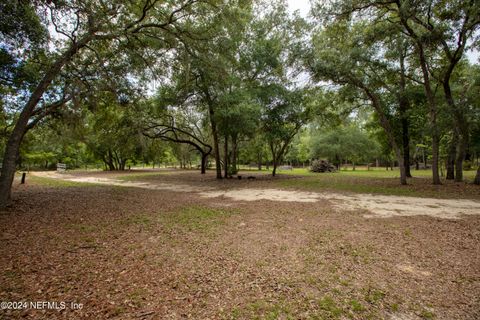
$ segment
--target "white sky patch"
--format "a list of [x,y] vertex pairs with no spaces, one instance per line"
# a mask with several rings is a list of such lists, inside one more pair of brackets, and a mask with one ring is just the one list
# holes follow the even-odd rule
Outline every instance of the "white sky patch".
[[302,17],[306,17],[309,13],[311,7],[310,4],[310,0],[287,0],[288,8],[289,6],[289,11],[293,12],[297,10],[299,10],[300,13]]

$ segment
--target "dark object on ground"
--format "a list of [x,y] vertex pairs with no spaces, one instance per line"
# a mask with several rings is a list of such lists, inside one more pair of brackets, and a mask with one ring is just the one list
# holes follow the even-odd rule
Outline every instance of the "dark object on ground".
[[26,173],[24,172],[22,173],[21,184],[24,184],[25,183]]
[[241,177],[243,176],[239,175],[237,176],[238,180],[241,180],[243,178]]
[[313,160],[312,162],[310,171],[315,172],[334,172],[336,171],[335,166],[334,166],[327,161],[325,160]]
[[254,176],[248,176],[247,179],[249,180],[253,180],[257,178]]

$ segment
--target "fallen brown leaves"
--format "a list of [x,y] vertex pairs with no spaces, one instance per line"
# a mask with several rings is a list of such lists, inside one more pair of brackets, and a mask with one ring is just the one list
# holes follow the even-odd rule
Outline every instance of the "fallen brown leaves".
[[[401,217],[385,219],[364,219],[361,212],[340,212],[333,210],[328,201],[301,203],[262,201],[234,203],[224,199],[199,199],[195,194],[102,186],[54,188],[28,184],[15,190],[15,206],[0,215],[0,301],[63,301],[83,303],[82,310],[0,310],[0,318],[63,319],[247,319],[257,318],[284,319],[289,317],[296,319],[322,318],[329,319],[402,318],[477,319],[480,315],[480,216],[471,216],[458,220],[443,220],[426,217]],[[169,174],[166,180],[192,184],[216,184],[211,176],[200,178],[192,174]],[[261,180],[253,182],[237,181],[243,186],[261,187],[271,182]],[[220,185],[229,188],[232,182],[224,181]]]

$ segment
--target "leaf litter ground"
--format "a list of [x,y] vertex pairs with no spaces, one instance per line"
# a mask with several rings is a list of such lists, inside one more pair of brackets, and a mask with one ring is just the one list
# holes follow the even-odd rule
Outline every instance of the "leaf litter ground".
[[[475,207],[479,200],[462,200],[447,211],[443,199],[427,208],[442,214],[410,214],[384,215],[363,205],[353,205],[361,195],[323,192],[313,201],[284,201],[268,200],[268,194],[290,192],[269,179],[216,181],[212,175],[202,176],[192,172],[173,172],[125,180],[117,173],[90,173],[74,173],[77,179],[87,178],[117,180],[126,183],[144,183],[145,186],[100,184],[45,185],[40,179],[15,188],[15,206],[0,214],[1,247],[0,258],[0,301],[71,301],[84,304],[82,310],[0,310],[0,318],[65,319],[322,319],[479,319],[480,312],[480,217]],[[396,206],[391,198],[372,196],[380,207]],[[236,193],[252,195],[248,190],[258,195],[258,199],[234,198]],[[181,186],[177,189],[144,187],[156,184]],[[412,207],[424,200],[409,197]],[[455,210],[468,210],[472,211],[450,213]]]

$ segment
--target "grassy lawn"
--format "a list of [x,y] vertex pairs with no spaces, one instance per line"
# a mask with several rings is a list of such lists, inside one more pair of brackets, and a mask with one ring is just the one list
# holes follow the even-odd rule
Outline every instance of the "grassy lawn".
[[[334,173],[342,176],[351,177],[383,178],[399,178],[400,174],[398,169],[390,170],[385,170],[385,168],[371,168],[368,170],[364,167],[359,167],[355,170],[350,169],[343,169],[339,171]],[[282,170],[278,172],[281,174],[293,175],[312,176],[318,176],[321,174],[312,172],[307,168],[296,168],[292,170]],[[412,170],[411,172],[413,177],[424,178],[431,178],[431,170]],[[464,171],[464,177],[468,180],[473,180],[475,176],[476,172],[475,170]]]
[[476,173],[475,171],[465,171],[464,176],[467,183],[456,183],[452,181],[443,180],[443,185],[435,186],[431,184],[431,172],[427,170],[412,171],[413,178],[408,179],[408,186],[403,186],[399,184],[399,172],[396,170],[392,171],[383,169],[362,170],[362,169],[334,172],[336,173],[314,173],[307,170],[309,169],[295,169],[291,171],[280,171],[278,176],[298,176],[298,179],[292,179],[278,180],[277,183],[280,187],[291,188],[313,191],[320,191],[324,190],[379,194],[389,195],[408,196],[442,198],[467,198],[480,199],[480,188],[469,183],[473,180]]
[[[328,191],[363,193],[420,197],[480,199],[480,187],[471,184],[477,171],[464,171],[465,182],[460,183],[444,180],[442,185],[437,186],[431,185],[431,170],[412,170],[413,178],[408,179],[408,185],[404,186],[399,184],[399,173],[397,169],[393,171],[382,168],[373,168],[369,170],[360,167],[356,170],[343,170],[332,173],[314,173],[305,168],[296,168],[292,170],[279,170],[277,178],[266,182],[268,185],[282,188],[321,192]],[[85,175],[93,174],[99,176],[128,182],[143,181],[176,183],[177,173],[192,177],[200,176],[199,170],[171,170],[145,171],[135,170],[122,172],[82,171],[70,171],[74,174]],[[74,182],[28,175],[27,181],[37,184],[55,187],[89,186],[91,183],[79,182]],[[259,175],[268,179],[271,171],[263,170],[243,170],[238,173],[244,175]],[[208,184],[215,186],[214,180],[210,179]],[[231,181],[230,185],[235,188],[235,182]],[[189,182],[199,183],[193,179]]]
[[136,181],[146,179],[144,178],[155,177],[161,175],[167,175],[171,173],[170,171],[157,171],[153,172],[145,172],[137,173],[135,172],[124,175],[119,176],[115,179],[126,181]]
[[[35,185],[39,185],[56,188],[73,187],[82,187],[95,186],[95,184],[86,182],[80,182],[64,180],[59,179],[55,179],[47,177],[43,177],[37,176],[30,174],[31,175],[27,175],[27,180],[26,178],[27,183],[31,183]],[[20,179],[20,175],[17,175],[17,179]]]

